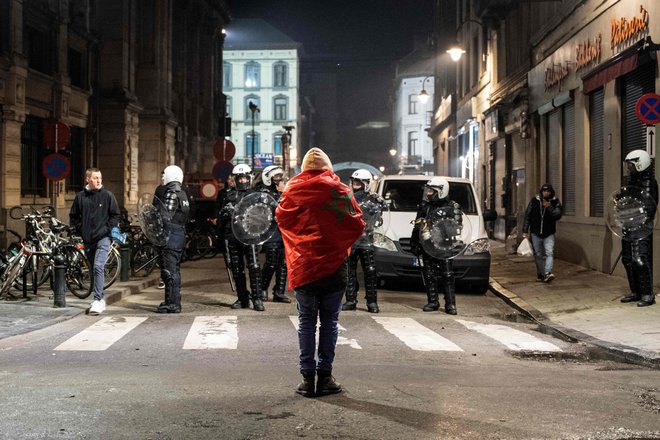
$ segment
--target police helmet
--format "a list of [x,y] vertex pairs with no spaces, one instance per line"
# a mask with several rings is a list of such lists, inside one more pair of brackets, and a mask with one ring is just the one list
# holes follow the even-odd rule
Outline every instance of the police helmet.
[[234,167],[232,171],[232,175],[234,176],[235,188],[238,190],[247,190],[251,186],[252,174],[252,169],[246,164],[239,164]]
[[363,184],[363,190],[368,191],[370,187],[373,177],[369,171],[365,169],[357,169],[351,176],[351,183],[358,181]]
[[[263,170],[262,175],[262,180],[265,186],[270,187],[273,182],[273,178],[279,175],[284,176],[284,170],[280,166],[274,165],[270,165]],[[279,179],[275,179],[276,183]]]
[[435,191],[438,199],[442,199],[446,198],[449,194],[449,182],[445,178],[441,177],[434,177],[426,183],[426,187]]
[[170,165],[163,170],[162,175],[162,180],[163,184],[167,185],[171,182],[183,183],[183,172],[181,168],[175,165]]
[[624,161],[631,169],[631,171],[637,172],[641,172],[649,168],[651,164],[651,159],[649,154],[644,150],[633,150],[626,156]]

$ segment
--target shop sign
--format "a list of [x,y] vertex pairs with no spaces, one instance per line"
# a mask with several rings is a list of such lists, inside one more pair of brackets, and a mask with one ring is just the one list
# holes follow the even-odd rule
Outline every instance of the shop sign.
[[637,40],[639,35],[648,31],[649,19],[648,11],[640,4],[640,16],[629,19],[623,17],[619,19],[611,18],[611,47],[614,51],[616,47],[625,45],[633,40]]
[[565,64],[552,64],[551,68],[546,68],[545,73],[545,78],[544,82],[546,91],[555,86],[560,85],[559,90],[561,90],[561,81],[567,77],[568,77],[570,71],[569,67],[569,62],[565,62]]
[[600,33],[593,40],[589,39],[582,43],[578,44],[576,51],[576,66],[575,71],[577,72],[584,68],[601,63],[600,62],[601,54],[601,44],[602,38]]

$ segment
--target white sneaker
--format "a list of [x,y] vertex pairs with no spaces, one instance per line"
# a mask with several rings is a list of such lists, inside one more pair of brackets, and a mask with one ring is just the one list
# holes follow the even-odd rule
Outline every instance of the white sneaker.
[[89,310],[89,314],[92,315],[99,315],[105,311],[106,307],[105,301],[106,300],[103,299],[99,300],[94,300],[91,305]]

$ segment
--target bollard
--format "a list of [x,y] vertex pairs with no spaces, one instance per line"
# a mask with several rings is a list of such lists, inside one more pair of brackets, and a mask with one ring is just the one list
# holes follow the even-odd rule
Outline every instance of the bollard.
[[126,245],[122,245],[120,248],[121,268],[120,277],[120,281],[124,282],[129,280],[131,267],[131,250],[130,246]]
[[66,307],[66,301],[65,297],[66,287],[66,261],[63,255],[55,255],[54,260],[54,275],[53,280],[54,302],[54,307],[59,308]]

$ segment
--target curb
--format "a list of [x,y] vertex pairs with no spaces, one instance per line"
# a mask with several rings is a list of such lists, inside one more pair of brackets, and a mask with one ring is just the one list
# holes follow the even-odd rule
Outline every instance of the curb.
[[151,275],[139,280],[130,280],[126,282],[120,283],[117,285],[104,292],[104,298],[107,306],[119,301],[131,295],[138,294],[143,290],[147,288],[158,284],[158,281],[161,275]]
[[489,280],[489,290],[516,310],[536,323],[542,332],[559,338],[569,342],[581,342],[595,346],[601,358],[639,365],[650,368],[660,370],[660,354],[602,340],[576,330],[563,327],[552,322],[545,315],[512,292],[505,288],[491,276]]

